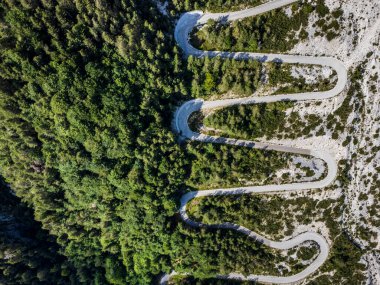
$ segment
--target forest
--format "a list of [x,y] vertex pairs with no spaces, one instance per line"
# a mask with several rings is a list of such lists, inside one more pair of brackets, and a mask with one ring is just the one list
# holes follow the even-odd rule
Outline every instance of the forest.
[[[185,61],[173,38],[174,19],[183,11],[195,8],[208,9],[221,1],[170,1],[170,18],[162,15],[154,1],[122,0],[117,1],[45,0],[5,0],[0,2],[0,172],[1,176],[0,223],[0,282],[9,284],[154,284],[162,274],[175,270],[179,272],[193,272],[195,279],[212,278],[215,274],[233,271],[265,273],[273,272],[275,263],[282,256],[234,232],[219,230],[201,230],[190,228],[180,221],[177,212],[180,195],[198,186],[236,184],[241,179],[261,179],[284,164],[286,157],[258,151],[247,154],[247,150],[205,145],[179,144],[170,127],[173,111],[182,101],[195,97],[206,97],[232,89],[245,93],[253,92],[257,87],[261,66],[256,61],[246,65],[232,61],[208,63],[206,58]],[[236,80],[241,72],[253,81]],[[236,7],[241,1],[227,1],[229,7]],[[199,176],[199,173],[217,173],[217,177],[210,175]],[[255,5],[259,1],[247,1]]]
[[209,20],[206,25],[200,27],[192,33],[191,41],[194,46],[204,50],[237,51],[283,52],[292,49],[299,42],[307,39],[309,35],[306,29],[311,15],[315,15],[318,20],[311,25],[316,29],[315,36],[321,36],[331,40],[338,35],[340,28],[339,20],[343,13],[339,8],[330,12],[329,8],[324,4],[323,0],[318,0],[314,1],[300,2],[291,5],[290,10],[286,8],[281,8],[253,17],[230,23],[228,22],[218,22],[213,20]]
[[258,89],[261,84],[261,77],[263,76],[264,68],[264,64],[256,60],[252,60],[242,61],[230,59],[221,59],[220,57],[212,58],[197,58],[190,56],[186,67],[189,79],[191,83],[191,94],[195,97],[200,97],[204,99],[211,99],[216,96],[229,93],[248,96],[253,94]]
[[205,118],[204,122],[206,126],[209,126],[222,131],[223,135],[227,137],[231,137],[249,139],[254,139],[267,135],[270,137],[277,133],[283,126],[286,115],[285,111],[293,106],[293,102],[276,102],[274,103],[266,103],[251,105],[241,105],[219,110]]

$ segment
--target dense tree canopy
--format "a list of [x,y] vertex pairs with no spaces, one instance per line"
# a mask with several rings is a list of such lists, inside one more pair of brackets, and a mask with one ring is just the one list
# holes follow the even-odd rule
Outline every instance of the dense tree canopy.
[[[11,219],[25,220],[13,224],[12,234],[4,226],[1,231],[0,282],[10,284],[152,284],[164,271],[193,272],[197,278],[211,277],[220,272],[225,273],[232,271],[266,273],[274,273],[274,264],[281,256],[238,234],[228,231],[189,228],[180,221],[177,212],[180,196],[186,191],[193,190],[198,182],[203,186],[237,182],[241,179],[259,179],[283,165],[286,157],[258,151],[247,154],[248,150],[208,145],[179,144],[170,128],[173,110],[181,102],[194,96],[203,97],[230,91],[247,94],[256,90],[262,66],[254,61],[245,64],[231,61],[192,59],[186,64],[173,40],[173,18],[162,16],[154,1],[122,0],[115,1],[51,0],[5,0],[0,2],[0,172],[6,182],[23,203],[1,196],[1,213]],[[173,1],[169,4],[172,17],[187,8],[206,7],[219,1]],[[225,165],[215,175],[207,175],[217,170],[218,162]],[[230,7],[241,2],[228,0]],[[248,84],[243,81],[251,77],[255,79]],[[3,208],[3,204],[14,205],[14,208]]]
[[229,137],[233,137],[250,139],[264,136],[266,134],[271,135],[281,128],[286,115],[285,110],[293,106],[293,103],[289,102],[278,102],[274,103],[249,105],[241,105],[219,110],[205,119],[205,123],[206,125],[223,131]]
[[0,143],[1,152],[0,167],[6,181],[10,183],[18,196],[35,210],[35,216],[51,234],[55,235],[64,252],[78,269],[78,280],[87,284],[92,280],[117,284],[127,282],[139,284],[148,283],[151,277],[171,267],[167,249],[163,251],[163,244],[169,244],[170,233],[166,229],[170,228],[169,217],[173,216],[176,208],[175,197],[183,181],[185,159],[181,159],[182,152],[168,129],[172,105],[185,91],[179,76],[174,76],[181,63],[171,60],[178,57],[170,37],[165,36],[170,26],[150,1],[126,1],[111,2],[104,1],[89,2],[77,1],[4,1],[0,3],[1,36],[0,75],[1,134]]
[[259,15],[232,22],[222,22],[213,20],[209,20],[206,25],[199,27],[199,31],[194,31],[191,39],[194,46],[200,47],[205,50],[246,51],[260,51],[283,52],[291,49],[300,41],[307,39],[309,35],[306,30],[310,20],[314,18],[319,20],[312,24],[316,31],[314,36],[326,36],[327,40],[331,40],[338,35],[340,28],[339,19],[342,15],[343,11],[339,8],[330,13],[329,8],[325,5],[323,0],[315,0],[313,1],[300,1],[289,6],[281,8]]
[[[106,1],[86,2],[74,1],[4,1],[0,3],[1,38],[0,71],[0,131],[0,168],[4,177],[21,199],[34,209],[34,215],[57,241],[62,251],[77,270],[75,279],[81,283],[114,284],[149,284],[159,273],[170,271],[178,255],[189,266],[198,254],[206,255],[206,248],[193,249],[194,255],[188,257],[179,247],[184,242],[199,244],[201,239],[211,242],[218,231],[201,235],[189,234],[187,230],[178,232],[176,213],[178,198],[185,189],[186,178],[189,174],[189,164],[194,160],[206,161],[202,149],[192,151],[192,155],[186,157],[186,151],[177,144],[170,130],[172,107],[188,94],[191,87],[184,80],[182,61],[172,39],[172,25],[162,17],[153,2],[128,0],[111,3]],[[213,242],[223,248],[223,242],[238,244],[241,237],[230,234],[230,239]],[[206,275],[223,265],[202,268]],[[213,261],[209,258],[199,260],[204,265]],[[230,268],[234,263],[232,257],[226,260]],[[254,254],[243,258],[256,258]],[[258,155],[257,160],[267,158]],[[241,250],[237,245],[234,253]]]

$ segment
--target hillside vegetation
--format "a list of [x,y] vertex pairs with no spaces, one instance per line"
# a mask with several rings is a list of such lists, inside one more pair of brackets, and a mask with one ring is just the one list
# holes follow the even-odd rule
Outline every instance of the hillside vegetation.
[[[192,272],[193,276],[172,281],[182,284],[227,284],[210,278],[231,272],[262,274],[279,274],[277,263],[289,262],[294,272],[302,270],[306,265],[230,230],[192,228],[181,221],[178,214],[180,196],[189,191],[263,183],[288,164],[289,155],[240,147],[191,142],[179,143],[170,126],[175,107],[192,98],[210,99],[229,93],[246,96],[258,90],[265,72],[270,73],[269,83],[293,92],[309,88],[302,80],[293,86],[282,86],[291,72],[278,63],[269,68],[260,62],[184,57],[173,39],[174,22],[183,11],[197,9],[220,11],[243,8],[259,4],[260,0],[221,0],[168,1],[166,17],[153,0],[86,1],[80,0],[1,0],[0,8],[0,284],[128,284],[143,285],[156,283],[162,274],[174,270],[180,273]],[[295,205],[305,208],[305,220],[322,213],[336,239],[325,273],[337,268],[335,277],[321,276],[312,284],[334,284],[338,281],[360,282],[362,266],[358,262],[361,253],[340,230],[338,215],[343,209],[341,203],[320,205],[307,199],[288,202],[281,198],[267,199],[248,196],[240,200],[232,198],[193,200],[191,215],[207,222],[219,222],[226,217],[269,234],[281,232],[282,221],[291,229],[293,220],[276,210]],[[294,5],[292,19],[281,10],[229,26],[211,22],[197,33],[194,42],[204,49],[253,50],[285,51],[296,43],[287,36],[296,34],[301,40],[307,36],[304,30],[309,13],[317,13],[322,20],[317,23],[319,31],[334,37],[340,12],[331,13],[320,0],[311,5]],[[275,134],[282,129],[295,133],[300,131],[281,126],[287,108],[294,107],[292,102],[265,104],[220,110],[206,118],[206,123],[219,128],[229,136],[249,138]],[[327,121],[338,133],[347,120],[351,100],[345,100],[339,110]],[[308,261],[317,249],[296,251]],[[350,177],[341,174],[342,186]],[[266,227],[258,221],[272,223]]]
[[[44,239],[49,241],[46,256],[38,262],[28,261],[28,257],[10,263],[7,255],[0,256],[2,274],[6,276],[6,284],[36,284],[49,280],[54,283],[111,284],[152,284],[162,272],[168,272],[173,268],[179,272],[192,271],[198,278],[210,277],[221,271],[267,272],[271,270],[277,253],[265,249],[244,237],[228,231],[190,229],[178,221],[177,212],[179,197],[197,183],[222,185],[223,179],[235,184],[240,176],[222,172],[220,178],[210,175],[198,178],[196,174],[202,170],[213,173],[219,164],[208,164],[210,156],[226,165],[226,170],[238,164],[250,166],[237,169],[246,179],[253,179],[281,166],[285,158],[259,153],[234,158],[232,154],[246,152],[218,147],[179,145],[170,129],[173,108],[192,93],[191,83],[196,71],[186,67],[172,37],[173,26],[158,10],[155,2],[124,0],[115,2],[70,0],[0,1],[0,171],[6,182],[27,207],[32,208],[35,219],[41,223],[45,237],[35,239],[37,253],[45,254],[39,246]],[[207,95],[207,88],[198,95]],[[29,267],[22,266],[22,262],[29,262]],[[56,259],[56,264],[52,265],[50,259]],[[223,88],[232,84],[230,79]]]
[[323,0],[301,2],[293,4],[288,7],[277,9],[254,17],[250,17],[239,21],[229,22],[210,20],[203,26],[193,32],[191,40],[194,46],[204,50],[242,51],[283,52],[292,49],[299,42],[307,39],[309,35],[306,29],[309,23],[309,19],[313,14],[318,20],[312,25],[316,30],[316,36],[325,36],[329,41],[338,36],[340,28],[339,19],[343,12],[338,9],[332,11],[325,5]]

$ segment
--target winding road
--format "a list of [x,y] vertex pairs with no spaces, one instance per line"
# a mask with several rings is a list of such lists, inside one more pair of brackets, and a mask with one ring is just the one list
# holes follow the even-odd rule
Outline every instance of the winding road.
[[[274,61],[286,63],[320,65],[331,67],[336,71],[338,80],[334,88],[328,91],[278,95],[217,100],[213,101],[205,101],[198,99],[187,101],[177,109],[173,121],[173,128],[183,138],[208,143],[212,143],[236,145],[253,148],[279,151],[290,153],[310,155],[323,160],[327,165],[328,173],[323,179],[319,181],[274,185],[255,186],[195,191],[184,194],[181,198],[179,211],[182,218],[189,225],[195,227],[202,227],[232,229],[242,233],[272,248],[283,250],[289,249],[308,241],[316,242],[319,246],[320,253],[317,257],[309,266],[299,273],[289,276],[250,275],[246,276],[239,273],[231,273],[227,275],[219,275],[215,278],[259,281],[265,283],[286,284],[299,281],[316,271],[327,259],[329,252],[329,245],[323,236],[315,232],[305,232],[288,240],[280,241],[272,241],[242,226],[230,223],[225,223],[214,225],[205,224],[191,220],[187,215],[186,206],[189,201],[197,197],[227,195],[238,195],[250,193],[262,193],[290,191],[322,188],[328,186],[334,181],[337,174],[337,164],[335,159],[327,150],[319,149],[304,149],[281,145],[220,137],[206,135],[194,132],[189,128],[188,121],[190,115],[197,111],[243,104],[267,103],[288,100],[295,101],[328,99],[335,96],[344,90],[347,80],[347,71],[342,62],[334,58],[278,54],[268,54],[245,52],[232,52],[204,51],[194,48],[189,42],[189,33],[197,26],[203,25],[210,19],[221,21],[233,21],[253,16],[296,2],[298,0],[275,0],[253,8],[235,12],[225,13],[204,13],[200,11],[194,11],[183,14],[175,27],[175,39],[186,55],[190,55],[198,57],[216,57],[240,59],[255,59],[263,62]],[[178,274],[174,272],[167,274],[161,279],[161,284],[166,284],[172,275]]]

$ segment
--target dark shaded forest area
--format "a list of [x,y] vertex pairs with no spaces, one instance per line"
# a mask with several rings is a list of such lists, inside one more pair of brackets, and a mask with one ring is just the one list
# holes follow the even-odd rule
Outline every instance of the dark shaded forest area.
[[32,211],[23,204],[12,193],[2,181],[0,181],[0,280],[0,284],[65,284],[70,283],[75,284],[75,268],[68,262],[66,258],[59,253],[59,248],[54,239],[45,231],[41,230],[41,225],[34,220]]

